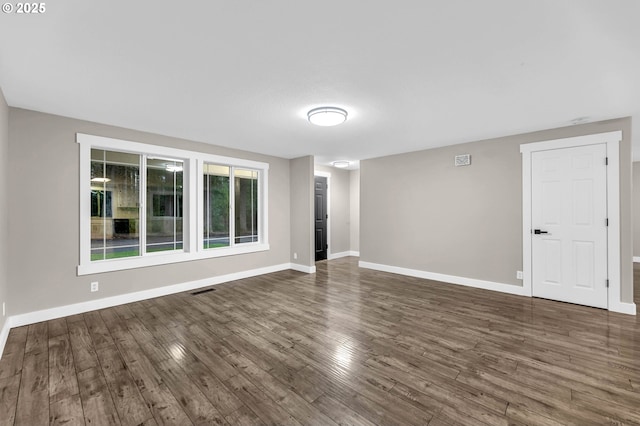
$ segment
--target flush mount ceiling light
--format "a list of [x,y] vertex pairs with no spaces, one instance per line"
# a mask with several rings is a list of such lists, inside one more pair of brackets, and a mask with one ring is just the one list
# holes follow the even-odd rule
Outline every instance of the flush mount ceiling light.
[[331,163],[334,167],[341,168],[345,168],[349,167],[350,163],[349,161],[344,161],[340,160],[342,161],[335,161]]
[[330,107],[326,106],[324,107],[314,108],[307,113],[308,118],[309,122],[315,125],[322,126],[335,126],[340,124],[346,121],[348,113],[343,109],[335,107]]
[[96,177],[91,179],[91,182],[105,183],[110,182],[111,179],[102,177]]

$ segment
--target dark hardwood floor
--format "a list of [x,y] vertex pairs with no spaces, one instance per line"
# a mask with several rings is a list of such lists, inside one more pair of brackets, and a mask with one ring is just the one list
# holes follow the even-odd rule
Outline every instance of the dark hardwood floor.
[[[153,424],[294,424],[317,425],[350,424],[508,425],[537,424],[543,425],[640,424],[640,319],[590,308],[427,281],[358,268],[354,257],[319,263],[316,275],[286,271],[214,286],[215,291],[194,295],[183,293],[12,329],[0,365],[0,425]],[[635,269],[636,303],[640,294],[640,269]]]

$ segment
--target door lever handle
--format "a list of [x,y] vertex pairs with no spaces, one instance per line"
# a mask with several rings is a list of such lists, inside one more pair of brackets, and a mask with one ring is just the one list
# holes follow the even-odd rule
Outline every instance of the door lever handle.
[[534,229],[534,234],[538,235],[539,234],[548,234],[548,232],[547,231],[543,231],[539,229]]

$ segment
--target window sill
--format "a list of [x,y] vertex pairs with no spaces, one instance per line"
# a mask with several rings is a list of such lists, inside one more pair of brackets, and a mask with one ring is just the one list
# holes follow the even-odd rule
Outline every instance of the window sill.
[[269,250],[269,243],[254,243],[252,244],[244,244],[228,248],[218,248],[203,250],[191,253],[185,252],[166,254],[155,254],[148,256],[123,259],[103,260],[77,266],[77,275],[79,276],[124,270],[184,262],[251,253],[265,251]]

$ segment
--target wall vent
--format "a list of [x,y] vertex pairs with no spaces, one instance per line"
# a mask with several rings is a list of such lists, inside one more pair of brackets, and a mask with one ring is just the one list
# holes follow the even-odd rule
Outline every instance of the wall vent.
[[456,167],[463,166],[467,166],[471,164],[471,155],[469,154],[464,154],[460,155],[456,155],[454,158],[454,164]]

